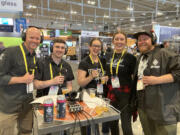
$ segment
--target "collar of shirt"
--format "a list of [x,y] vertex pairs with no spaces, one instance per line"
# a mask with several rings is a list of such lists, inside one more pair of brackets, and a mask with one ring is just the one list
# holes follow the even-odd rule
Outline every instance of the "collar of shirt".
[[61,59],[61,61],[58,65],[55,63],[51,56],[49,58],[49,62],[54,65],[57,65],[59,67],[60,67],[61,63],[63,63],[63,59]]
[[26,55],[27,56],[35,56],[36,54],[34,50],[32,54],[28,51],[28,50],[24,44],[23,42],[23,48]]

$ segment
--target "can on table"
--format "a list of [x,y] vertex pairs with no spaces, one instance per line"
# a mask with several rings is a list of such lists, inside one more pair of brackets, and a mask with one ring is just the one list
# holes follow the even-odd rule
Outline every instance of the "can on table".
[[55,117],[60,118],[65,118],[66,114],[66,100],[64,95],[59,95],[57,98],[57,116]]
[[45,99],[43,104],[44,108],[44,122],[50,123],[53,122],[54,108],[53,109],[54,104],[53,106],[53,100],[50,98],[46,99]]

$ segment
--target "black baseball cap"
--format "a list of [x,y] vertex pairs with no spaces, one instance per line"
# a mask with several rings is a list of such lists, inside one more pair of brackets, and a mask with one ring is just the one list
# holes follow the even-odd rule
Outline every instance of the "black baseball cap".
[[138,40],[138,37],[141,35],[146,35],[150,37],[151,39],[153,37],[152,32],[143,31],[145,32],[141,32],[135,33],[133,37]]

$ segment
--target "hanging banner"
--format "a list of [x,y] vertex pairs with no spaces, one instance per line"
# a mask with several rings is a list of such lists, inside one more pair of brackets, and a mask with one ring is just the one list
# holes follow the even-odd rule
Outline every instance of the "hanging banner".
[[20,32],[20,34],[23,30],[24,29],[28,28],[27,27],[26,20],[26,18],[17,18],[16,20],[15,18],[16,26],[16,32]]
[[99,36],[99,32],[97,31],[81,31],[81,36],[90,36],[88,37],[92,36],[97,37]]
[[0,0],[0,12],[22,12],[23,10],[23,0]]

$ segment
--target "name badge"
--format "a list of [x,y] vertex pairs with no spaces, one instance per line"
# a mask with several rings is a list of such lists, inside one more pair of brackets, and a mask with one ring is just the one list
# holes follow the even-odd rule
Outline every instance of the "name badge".
[[103,92],[103,85],[99,83],[97,85],[97,93],[98,93],[102,94]]
[[57,95],[58,93],[59,87],[57,86],[52,86],[49,88],[49,92],[48,95]]
[[26,85],[27,94],[28,93],[32,93],[34,89],[33,82],[32,82]]
[[142,78],[141,80],[140,78],[137,82],[137,90],[140,91],[138,90],[143,90],[145,88],[143,82]]
[[112,88],[120,88],[120,84],[119,79],[118,77],[113,77],[111,78]]

